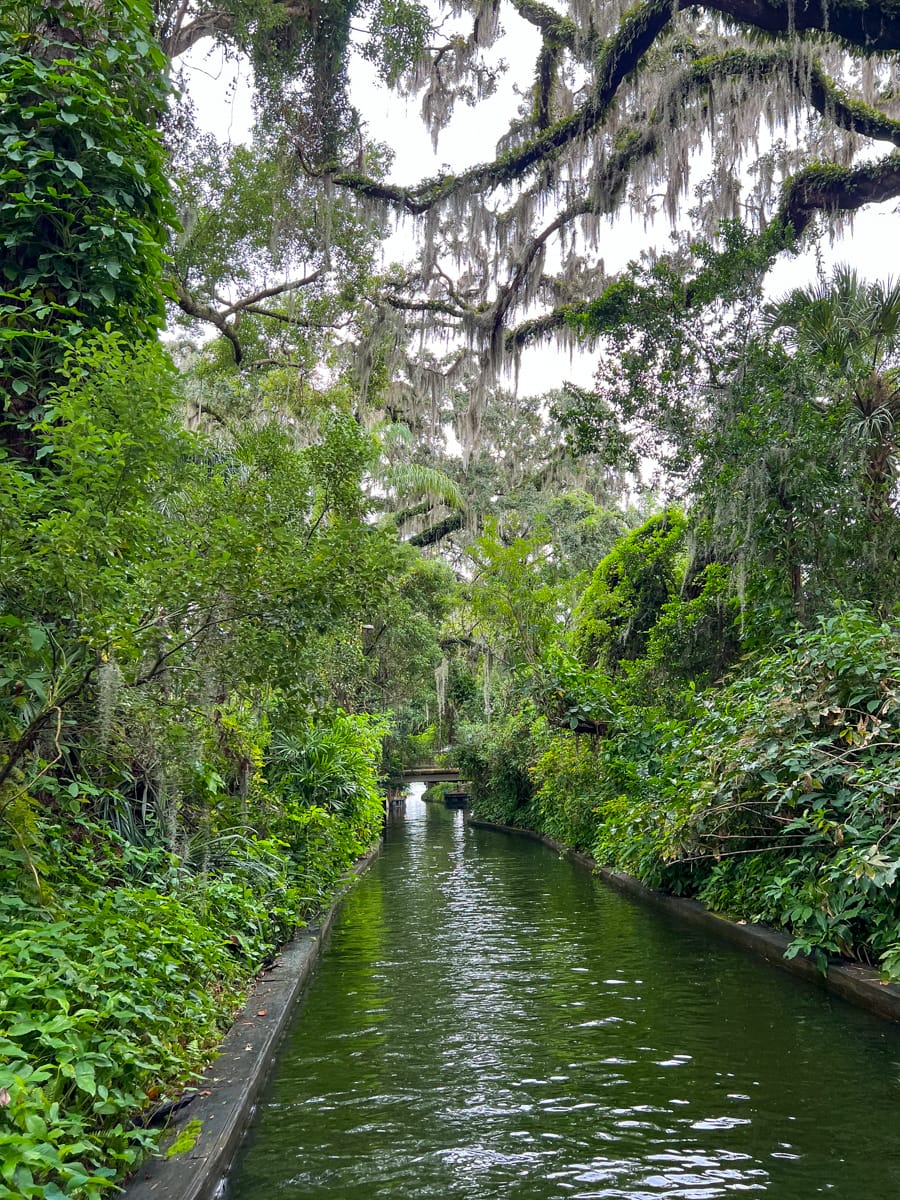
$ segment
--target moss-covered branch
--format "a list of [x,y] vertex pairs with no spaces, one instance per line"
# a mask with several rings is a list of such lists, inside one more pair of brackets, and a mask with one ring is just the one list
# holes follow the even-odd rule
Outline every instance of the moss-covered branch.
[[[518,147],[457,175],[443,174],[407,188],[380,183],[357,173],[338,171],[333,178],[338,185],[420,215],[452,194],[486,191],[518,181],[535,168],[553,161],[564,148],[590,133],[602,123],[626,78],[640,66],[643,58],[669,24],[674,10],[669,0],[647,0],[626,13],[616,31],[598,46],[595,58],[595,82],[587,99],[574,113],[546,127]],[[681,9],[697,8],[716,12],[769,33],[818,32],[836,36],[866,53],[900,49],[900,4],[872,4],[806,2],[784,3],[750,0],[686,0]],[[876,110],[846,97],[818,68],[810,78],[809,102],[842,126],[872,137],[897,139],[897,123]],[[568,49],[574,44],[562,18],[551,21],[551,12],[539,4],[525,3],[531,21],[551,30]],[[766,58],[737,50],[729,65],[728,55],[697,63],[701,72],[717,61],[721,72],[739,73],[751,59],[758,71]],[[766,74],[778,64],[789,69],[790,57],[779,50],[768,60]]]
[[448,535],[461,529],[464,523],[464,515],[460,513],[455,513],[414,535],[408,539],[410,545],[422,548],[436,544]]
[[806,168],[790,179],[785,186],[778,212],[778,221],[792,228],[797,236],[804,232],[818,212],[833,214],[855,211],[866,204],[884,201],[900,195],[900,154],[893,153],[875,162],[850,168],[829,164],[815,164]]
[[512,6],[519,16],[540,30],[545,42],[550,41],[574,51],[578,43],[580,32],[575,22],[563,16],[551,7],[537,0],[511,0]]
[[[476,317],[480,325],[498,330],[518,298],[533,261],[550,237],[581,216],[591,213],[615,213],[634,168],[657,154],[675,113],[695,101],[705,102],[709,88],[724,81],[757,80],[787,72],[813,108],[830,118],[838,127],[900,145],[900,123],[874,108],[851,99],[832,81],[817,60],[810,60],[778,47],[762,50],[736,49],[696,60],[683,71],[645,122],[617,131],[617,149],[594,176],[589,187],[528,242],[507,282],[501,287],[493,304]],[[777,219],[757,242],[757,269],[761,270],[807,227],[816,211],[852,210],[868,202],[900,193],[895,177],[895,156],[878,165],[855,169],[818,166],[801,173],[784,186]],[[579,309],[567,304],[545,317],[527,321],[507,334],[507,347],[511,352],[531,341],[550,336],[577,313],[590,312],[591,305]],[[708,294],[708,271],[688,285],[689,304]],[[848,186],[844,203],[839,195],[842,183]],[[429,305],[448,310],[433,300]]]

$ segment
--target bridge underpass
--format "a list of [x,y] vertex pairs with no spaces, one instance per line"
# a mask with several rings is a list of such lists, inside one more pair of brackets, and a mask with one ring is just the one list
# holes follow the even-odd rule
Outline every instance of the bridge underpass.
[[444,803],[449,807],[467,807],[469,798],[468,783],[460,782],[461,778],[458,768],[444,767],[433,765],[426,765],[405,770],[388,782],[386,805],[388,809],[402,803],[405,798],[404,785],[416,782],[422,782],[429,785],[435,783],[453,783],[459,786],[455,789],[445,792]]

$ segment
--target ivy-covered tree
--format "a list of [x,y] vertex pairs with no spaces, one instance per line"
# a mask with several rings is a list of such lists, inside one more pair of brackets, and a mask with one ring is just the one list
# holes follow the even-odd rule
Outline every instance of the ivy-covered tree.
[[35,3],[4,6],[0,21],[0,67],[3,95],[0,115],[0,381],[3,404],[2,439],[5,445],[27,453],[30,427],[42,417],[50,389],[58,379],[67,350],[83,334],[110,325],[136,344],[154,339],[163,321],[163,250],[173,215],[162,147],[153,125],[169,99],[164,57],[154,39],[152,10],[144,0],[111,0],[101,6],[77,0],[39,0]]
[[580,659],[588,668],[600,664],[611,674],[624,662],[640,658],[646,651],[648,634],[658,620],[663,606],[674,597],[683,565],[678,560],[684,556],[685,518],[681,512],[673,508],[653,517],[618,541],[609,554],[599,563],[587,588],[579,601],[574,634],[574,644]]

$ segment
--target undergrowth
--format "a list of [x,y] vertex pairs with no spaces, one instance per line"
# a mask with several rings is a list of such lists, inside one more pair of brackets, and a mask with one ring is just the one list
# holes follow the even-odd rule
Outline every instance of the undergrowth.
[[157,1144],[160,1131],[147,1127],[149,1112],[181,1091],[208,1062],[259,967],[334,891],[351,860],[371,839],[370,818],[353,823],[314,806],[296,815],[293,842],[233,833],[215,855],[215,869],[193,870],[161,847],[139,847],[85,817],[39,822],[33,851],[6,848],[0,855],[0,1194],[1,1200],[94,1200],[111,1192]]

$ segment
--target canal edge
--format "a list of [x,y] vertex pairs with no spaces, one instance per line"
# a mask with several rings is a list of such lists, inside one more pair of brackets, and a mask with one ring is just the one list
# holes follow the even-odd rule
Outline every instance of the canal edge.
[[381,851],[381,842],[353,866],[350,877],[327,910],[315,922],[299,930],[279,954],[274,963],[257,978],[246,1002],[219,1046],[217,1057],[202,1073],[194,1099],[178,1112],[169,1129],[176,1135],[192,1121],[202,1123],[193,1147],[171,1157],[149,1157],[124,1186],[121,1200],[212,1200],[225,1194],[225,1178],[255,1110],[257,1099],[271,1071],[278,1047],[327,941],[336,916],[352,885],[367,870]]
[[824,976],[810,957],[799,955],[788,960],[783,956],[791,940],[787,935],[765,926],[737,922],[713,912],[698,900],[674,896],[647,886],[631,875],[601,866],[590,856],[536,831],[497,823],[470,815],[467,822],[474,827],[521,836],[540,842],[572,861],[590,870],[607,885],[639,902],[669,913],[685,923],[711,932],[715,935],[764,958],[773,965],[799,976],[884,1019],[900,1022],[900,986],[882,983],[876,970],[852,963],[830,964]]

